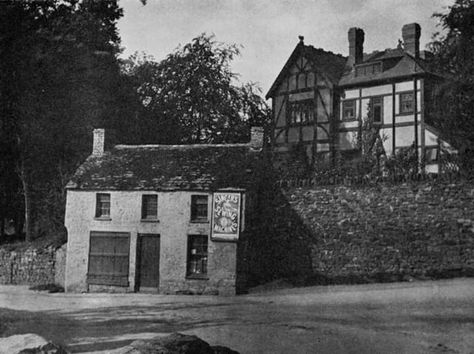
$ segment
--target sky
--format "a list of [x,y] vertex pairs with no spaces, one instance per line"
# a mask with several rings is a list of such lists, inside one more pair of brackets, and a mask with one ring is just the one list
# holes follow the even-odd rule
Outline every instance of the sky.
[[436,19],[431,16],[436,12],[446,13],[455,0],[148,0],[145,6],[138,0],[120,0],[119,4],[124,10],[124,17],[119,20],[118,26],[124,50],[121,57],[127,57],[137,51],[151,55],[158,61],[164,58],[181,44],[186,44],[201,33],[215,34],[216,41],[241,45],[241,55],[232,62],[232,70],[240,75],[240,81],[257,83],[265,95],[298,42],[298,36],[303,34],[305,44],[347,56],[348,50],[347,31],[352,27],[362,28],[365,33],[364,52],[396,47],[401,35],[401,29],[404,24],[415,22],[419,23],[422,29],[420,42],[422,50],[431,39],[433,33],[441,30]]

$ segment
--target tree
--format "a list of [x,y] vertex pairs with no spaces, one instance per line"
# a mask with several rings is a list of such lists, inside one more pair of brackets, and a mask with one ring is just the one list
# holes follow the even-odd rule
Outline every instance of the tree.
[[434,39],[430,46],[435,55],[434,66],[439,71],[445,73],[447,80],[440,84],[435,93],[434,108],[432,112],[434,123],[443,133],[443,137],[459,150],[460,166],[463,171],[471,175],[474,170],[474,35],[474,0],[456,0],[454,4],[446,14],[435,14],[446,34],[435,34]]
[[229,45],[218,42],[212,36],[201,34],[189,43],[180,47],[160,62],[155,62],[151,57],[134,55],[123,64],[124,71],[132,80],[143,107],[136,112],[140,127],[145,127],[137,134],[143,142],[176,143],[190,143],[211,142],[215,143],[243,141],[248,138],[248,125],[265,125],[269,120],[269,109],[262,98],[258,87],[253,83],[239,84],[237,74],[231,71],[230,63],[239,53],[239,48],[234,44]]
[[92,127],[111,125],[110,118],[117,104],[117,85],[120,73],[118,64],[119,38],[115,23],[123,14],[116,1],[70,0],[44,0],[46,1],[4,2],[0,4],[0,80],[1,134],[3,147],[9,151],[10,163],[7,173],[16,172],[21,183],[21,190],[24,199],[26,239],[60,229],[62,225],[65,199],[64,187],[70,175],[89,152]]

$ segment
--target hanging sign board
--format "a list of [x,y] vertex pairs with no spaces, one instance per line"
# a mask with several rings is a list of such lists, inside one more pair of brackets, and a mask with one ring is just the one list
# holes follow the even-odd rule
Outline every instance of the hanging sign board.
[[241,194],[233,192],[215,192],[213,195],[212,220],[212,227],[211,238],[214,240],[233,241],[238,239],[240,230],[241,215]]

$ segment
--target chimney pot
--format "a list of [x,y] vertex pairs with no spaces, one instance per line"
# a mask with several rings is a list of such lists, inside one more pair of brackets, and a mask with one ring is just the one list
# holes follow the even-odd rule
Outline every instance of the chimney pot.
[[103,155],[104,151],[105,144],[105,129],[100,128],[102,129],[94,129],[93,132],[93,144],[92,155],[95,156],[99,156]]
[[250,147],[253,149],[263,149],[264,131],[263,127],[251,127],[250,142]]
[[412,55],[416,58],[418,58],[420,53],[420,44],[421,28],[419,24],[415,23],[410,23],[412,24],[407,24],[403,26],[402,30],[402,34],[404,45],[404,51]]
[[349,29],[348,33],[349,47],[349,62],[351,66],[359,63],[363,61],[363,47],[364,39],[365,35],[363,29],[353,27]]

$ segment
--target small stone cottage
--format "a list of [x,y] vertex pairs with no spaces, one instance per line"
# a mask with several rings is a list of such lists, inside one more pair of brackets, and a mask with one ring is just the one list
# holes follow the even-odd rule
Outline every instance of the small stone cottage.
[[163,293],[192,293],[235,294],[245,279],[238,266],[242,258],[242,235],[245,228],[246,205],[251,202],[254,173],[259,164],[263,140],[263,129],[252,127],[250,144],[195,145],[117,145],[108,151],[104,150],[105,133],[103,129],[94,130],[93,152],[78,169],[67,186],[67,198],[65,220],[68,235],[65,288],[69,292],[104,291],[117,291],[121,292],[148,291]]

